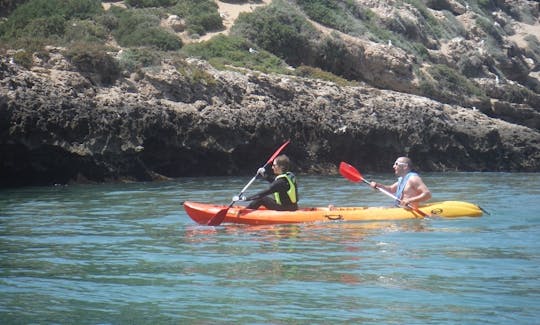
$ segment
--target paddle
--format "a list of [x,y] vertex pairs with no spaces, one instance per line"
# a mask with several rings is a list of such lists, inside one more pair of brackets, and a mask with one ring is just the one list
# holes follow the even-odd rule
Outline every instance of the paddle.
[[[216,226],[221,224],[226,216],[228,211],[233,205],[237,201],[233,200],[228,207],[221,209],[213,218],[208,221],[207,225],[212,226]],[[274,153],[267,161],[262,168],[264,168],[276,158],[285,147],[289,144],[290,140],[288,140],[277,149]],[[257,176],[257,173],[240,192],[237,197],[241,197],[242,195],[247,189],[255,180]]]
[[[362,181],[370,186],[370,182],[364,179],[360,172],[356,168],[349,164],[341,161],[339,168],[341,175],[346,178],[353,182],[357,182]],[[401,204],[401,200],[391,193],[380,187],[376,187],[376,189],[397,201]],[[423,212],[410,204],[407,204],[406,207],[413,210],[419,214],[424,217],[429,217],[429,215]]]

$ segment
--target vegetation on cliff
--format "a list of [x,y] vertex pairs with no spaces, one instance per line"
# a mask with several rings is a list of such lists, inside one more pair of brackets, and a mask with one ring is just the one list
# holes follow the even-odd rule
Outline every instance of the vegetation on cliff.
[[[63,46],[85,52],[77,55],[71,49],[71,57],[92,56],[97,70],[103,60],[110,65],[107,55],[123,50],[115,58],[120,69],[132,72],[138,68],[155,65],[165,58],[200,57],[223,69],[229,66],[286,74],[296,74],[292,68],[305,67],[298,74],[306,76],[306,71],[325,71],[329,73],[311,75],[338,80],[363,81],[378,87],[418,94],[441,101],[470,107],[476,106],[493,116],[489,98],[517,104],[528,103],[537,109],[540,105],[540,82],[528,74],[538,70],[540,59],[540,42],[534,34],[525,37],[526,47],[516,47],[507,39],[516,33],[512,21],[534,24],[538,19],[538,9],[534,1],[505,2],[482,0],[461,0],[429,1],[411,0],[393,1],[391,5],[382,2],[375,6],[364,1],[290,0],[276,0],[251,12],[240,14],[229,35],[198,43],[197,38],[207,33],[224,30],[223,19],[215,2],[210,0],[137,0],[115,1],[105,10],[100,0],[4,0],[0,5],[7,16],[0,24],[0,35],[4,51],[9,48],[19,50],[14,59],[28,67],[31,63],[30,57],[34,52],[45,53],[45,45]],[[378,44],[390,44],[404,53],[410,72],[397,73],[395,78],[409,79],[405,84],[381,79],[365,71],[365,45],[351,44],[350,37]],[[469,41],[456,59],[441,52],[447,43]],[[111,75],[99,78],[108,82],[121,75],[111,68]],[[171,17],[177,17],[179,27],[163,24]],[[491,79],[501,84],[502,91],[493,92]],[[260,3],[256,1],[229,1],[234,4]],[[466,25],[457,17],[470,14]],[[180,31],[189,37],[187,45],[179,35]],[[332,29],[334,33],[324,33],[321,29]],[[95,71],[100,75],[107,71]]]

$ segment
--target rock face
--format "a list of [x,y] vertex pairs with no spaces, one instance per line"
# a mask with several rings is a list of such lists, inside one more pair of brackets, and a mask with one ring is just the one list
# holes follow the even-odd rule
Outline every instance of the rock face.
[[[318,34],[316,38],[344,56],[326,62],[317,50],[311,52],[315,66],[352,80],[361,81],[364,86],[346,87],[324,81],[281,75],[270,75],[252,71],[236,72],[216,70],[203,61],[192,60],[179,67],[177,61],[163,62],[160,67],[144,68],[129,76],[101,79],[111,67],[82,61],[83,66],[74,66],[54,47],[44,56],[34,55],[31,64],[17,63],[9,53],[0,57],[0,187],[23,185],[94,181],[151,180],[183,176],[252,174],[284,140],[292,140],[286,151],[295,163],[297,171],[311,173],[335,173],[341,160],[357,165],[365,172],[391,171],[390,165],[397,156],[409,155],[422,171],[540,171],[540,30],[538,2],[529,0],[497,1],[468,3],[456,0],[400,1],[357,0],[359,22],[371,33],[344,33],[310,20]],[[162,19],[162,26],[179,35],[186,34],[187,21],[169,14]],[[218,1],[221,16],[226,18],[227,32],[238,15],[221,11],[237,9],[234,4]],[[253,3],[238,2],[244,12],[271,5],[271,0]],[[375,22],[381,22],[376,28],[369,28]],[[476,88],[466,87],[473,80]]]
[[361,167],[363,171],[389,171],[392,160],[401,155],[410,155],[422,171],[462,170],[467,171],[540,171],[540,134],[538,130],[492,118],[477,110],[443,104],[418,96],[366,86],[341,87],[329,82],[288,76],[217,71],[203,61],[190,61],[189,66],[195,71],[204,71],[204,77],[198,79],[165,62],[159,69],[149,69],[117,81],[113,87],[96,86],[76,71],[59,53],[52,53],[46,62],[35,62],[31,71],[9,62],[8,58],[0,58],[0,186],[64,183],[76,181],[149,180],[171,177],[206,175],[232,175],[253,173],[284,140],[292,139],[285,152],[296,164],[296,171],[312,173],[337,173],[336,165],[343,160]]
[[[540,56],[538,41],[540,37],[539,8],[537,1],[518,0],[514,1],[492,1],[488,7],[477,8],[478,3],[474,4],[474,9],[461,1],[450,0],[408,1],[387,1],[357,0],[361,7],[382,22],[377,42],[362,36],[351,36],[310,21],[325,37],[337,44],[343,43],[348,55],[346,69],[329,66],[324,68],[351,79],[363,81],[375,87],[420,95],[445,103],[477,108],[487,115],[540,130]],[[396,43],[406,39],[408,45]],[[452,85],[448,85],[444,80],[451,80]],[[441,65],[445,67],[444,71],[440,70]],[[416,53],[410,48],[417,48]],[[381,41],[385,35],[388,39]]]

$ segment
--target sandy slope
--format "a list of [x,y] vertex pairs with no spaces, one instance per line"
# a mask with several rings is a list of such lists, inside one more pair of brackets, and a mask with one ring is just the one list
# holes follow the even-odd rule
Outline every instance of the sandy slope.
[[[219,34],[223,34],[227,35],[240,13],[247,12],[251,12],[259,7],[269,5],[273,0],[263,0],[259,3],[235,4],[227,3],[222,1],[216,0],[219,12],[223,20],[224,29],[225,30],[206,34],[197,39],[193,39],[189,37],[186,32],[178,33],[184,43],[199,42],[209,40],[214,36]],[[540,22],[538,21],[533,25],[515,22],[514,27],[516,34],[509,37],[509,40],[513,41],[520,47],[524,48],[528,47],[525,37],[529,35],[534,35],[538,39],[540,39]],[[126,7],[121,0],[120,2],[102,2],[103,7],[107,10],[113,5]],[[321,32],[329,33],[331,30],[319,24],[313,23]],[[467,15],[461,17],[462,23],[471,23],[463,20]],[[342,36],[347,38],[347,34]]]
[[[188,32],[177,33],[184,43],[190,43],[204,41],[211,39],[214,35],[223,34],[227,35],[240,13],[247,12],[251,12],[258,7],[265,6],[271,3],[273,0],[263,0],[259,3],[235,4],[228,3],[216,0],[215,1],[218,6],[218,10],[223,20],[223,24],[225,28],[223,31],[208,33],[196,39],[192,39],[187,33]],[[118,2],[102,2],[103,9],[108,10],[112,6],[126,7],[122,0]]]
[[523,23],[516,22],[513,26],[516,32],[516,34],[509,37],[510,40],[515,42],[518,46],[524,48],[528,46],[527,41],[523,39],[528,35],[534,35],[540,41],[540,22],[537,21],[534,25],[531,25]]
[[223,24],[226,30],[213,33],[209,33],[201,37],[198,41],[204,41],[209,39],[218,34],[228,34],[230,29],[233,25],[240,13],[247,12],[251,12],[258,7],[263,6],[270,4],[273,0],[263,0],[262,3],[252,4],[233,4],[227,3],[220,1],[215,1],[219,7],[219,11],[220,15],[223,19]]

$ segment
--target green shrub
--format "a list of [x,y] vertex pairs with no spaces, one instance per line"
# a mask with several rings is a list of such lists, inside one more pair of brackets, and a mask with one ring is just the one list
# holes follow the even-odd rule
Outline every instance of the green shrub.
[[104,10],[102,6],[102,1],[94,0],[54,0],[58,2],[58,6],[64,9],[63,13],[66,19],[70,19],[74,18],[81,19],[88,19],[93,17],[98,14],[102,13]]
[[528,35],[523,38],[527,42],[528,46],[525,50],[527,56],[533,58],[535,62],[540,62],[540,42],[536,36],[534,35]]
[[7,40],[11,40],[21,37],[61,37],[65,29],[65,23],[70,19],[88,19],[102,12],[101,1],[91,0],[29,0],[16,8],[8,18],[6,22],[1,25],[0,29],[0,33],[3,39]]
[[158,51],[152,49],[142,48],[134,48],[132,49],[127,49],[123,51],[119,58],[119,65],[122,70],[133,72],[145,67],[154,66],[159,65],[161,61],[162,57]]
[[241,13],[232,29],[233,35],[240,35],[255,43],[259,47],[277,55],[285,60],[290,64],[295,66],[303,63],[310,65],[313,61],[314,54],[311,41],[318,39],[318,34],[297,9],[286,2],[281,0],[274,0],[271,5],[256,10],[251,13]]
[[178,72],[184,76],[191,84],[202,84],[206,86],[214,86],[218,84],[218,81],[211,74],[204,70],[196,66],[187,64],[184,60],[178,61],[174,62]]
[[108,54],[107,53],[105,47],[96,44],[84,43],[79,43],[69,48],[64,54],[77,69],[82,74],[97,84],[102,84],[109,85],[115,82],[120,75],[120,70],[117,61]]
[[218,15],[210,13],[199,13],[201,14],[194,15],[187,18],[187,28],[190,33],[202,35],[209,31],[214,31],[221,30],[224,28],[221,17]]
[[170,50],[178,50],[182,45],[182,41],[174,34],[165,30],[159,26],[160,20],[158,16],[147,11],[125,10],[116,8],[113,12],[118,19],[118,26],[113,32],[113,34],[120,45],[126,47],[148,46],[167,51]]
[[21,65],[26,68],[29,69],[32,67],[33,63],[32,53],[28,52],[24,50],[20,50],[22,51],[17,51],[13,56],[14,62]]
[[338,1],[324,0],[297,0],[298,4],[310,18],[326,26],[336,29],[345,33],[349,32],[354,24],[352,20],[345,10],[340,5]]
[[352,75],[353,70],[350,65],[359,60],[355,60],[343,41],[338,38],[327,37],[318,45],[316,51],[319,55],[315,63],[315,65],[334,74],[354,79],[360,77],[357,75]]
[[14,49],[23,49],[30,53],[40,52],[44,52],[45,47],[47,44],[44,38],[38,37],[30,37],[25,36],[12,40],[11,40],[4,45],[8,45]]
[[208,0],[178,0],[178,3],[171,9],[171,13],[178,15],[179,17],[183,17],[186,21],[188,31],[192,34],[197,34],[202,35],[209,31],[215,31],[224,29],[223,23],[218,11],[218,6],[214,1]]
[[54,15],[47,17],[41,17],[31,20],[21,31],[22,35],[27,36],[50,38],[54,37],[59,38],[63,36],[65,29],[65,24],[66,22],[64,18],[58,15]]
[[182,50],[186,54],[193,57],[198,57],[202,59],[207,60],[213,65],[218,68],[222,68],[227,65],[246,68],[266,72],[285,72],[285,63],[274,55],[264,50],[249,51],[249,49],[256,46],[247,40],[240,37],[232,36],[217,35],[208,41],[186,45]]
[[477,0],[478,6],[482,9],[486,10],[486,12],[491,12],[496,8],[496,4],[491,0]]
[[532,90],[516,84],[505,84],[501,86],[504,90],[502,93],[503,96],[499,98],[499,99],[513,103],[517,103],[521,104],[526,103],[531,106],[533,102],[538,102],[537,97],[540,95],[535,94]]
[[0,17],[8,17],[15,8],[28,0],[0,0]]
[[114,31],[114,32],[120,41],[125,37],[129,36],[130,33],[134,32],[138,29],[144,29],[152,27],[157,27],[160,23],[160,18],[156,15],[147,10],[133,10],[118,8],[115,7],[110,9],[111,13],[115,15],[117,19],[117,26]]
[[501,34],[497,29],[493,23],[493,21],[485,17],[479,16],[476,19],[476,23],[483,31],[500,44],[502,44],[504,40]]
[[[165,30],[160,27],[156,27],[145,30],[138,30],[139,33],[136,33],[132,39],[135,44],[150,46],[154,47],[160,50],[168,51],[172,51],[177,50],[181,48],[183,44],[181,40],[174,34]],[[141,39],[135,39],[138,35]]]
[[358,84],[348,80],[334,74],[315,67],[307,66],[303,65],[297,68],[296,67],[294,74],[301,77],[324,80],[333,82],[341,86],[353,86]]
[[64,33],[64,41],[68,43],[75,42],[101,42],[106,40],[108,35],[106,28],[102,25],[98,24],[94,21],[90,20],[80,20],[76,19],[68,22],[66,25]]
[[446,38],[452,38],[460,36],[467,37],[467,33],[466,29],[461,21],[456,18],[451,12],[447,11],[443,11],[445,19],[441,23],[442,27],[446,34]]
[[431,77],[430,79],[423,75],[420,84],[420,89],[423,95],[444,102],[463,105],[470,99],[474,97],[482,99],[486,97],[485,93],[478,85],[455,70],[445,65],[440,64],[429,67],[428,72]]
[[430,35],[434,36],[434,38],[443,38],[444,30],[441,26],[438,19],[432,14],[429,8],[425,5],[424,1],[418,0],[404,0],[408,3],[417,9],[420,13],[424,19],[423,23],[424,27]]
[[110,32],[118,28],[118,17],[114,14],[114,10],[110,10],[102,14],[98,15],[94,18],[97,24],[100,24]]
[[128,6],[133,7],[139,8],[156,7],[168,7],[173,5],[178,1],[176,0],[125,0],[125,2]]
[[[222,0],[222,2],[236,4],[244,4],[250,2],[254,2],[251,0]],[[261,0],[257,1],[255,2],[261,2]]]

